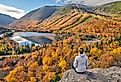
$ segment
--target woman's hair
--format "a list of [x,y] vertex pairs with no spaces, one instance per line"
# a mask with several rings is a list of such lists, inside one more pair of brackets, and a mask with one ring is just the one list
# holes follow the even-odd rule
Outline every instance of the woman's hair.
[[82,54],[83,54],[84,50],[83,48],[79,48],[79,53]]

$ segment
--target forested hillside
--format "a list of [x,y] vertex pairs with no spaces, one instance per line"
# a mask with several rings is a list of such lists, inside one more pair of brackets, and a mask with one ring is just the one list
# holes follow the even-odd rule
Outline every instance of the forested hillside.
[[[77,36],[73,35],[69,37],[68,35],[66,38],[64,34],[62,38],[61,36],[59,41],[59,38],[58,41],[53,43],[53,44],[40,49],[27,56],[19,57],[15,56],[14,58],[6,58],[0,65],[1,69],[1,74],[3,74],[7,73],[5,76],[3,75],[0,77],[5,77],[4,80],[9,81],[30,81],[34,82],[38,81],[42,82],[59,81],[63,74],[66,70],[71,68],[71,65],[76,55],[77,57],[78,53],[78,49],[79,47],[83,47],[85,50],[85,51],[89,58],[89,68],[97,68],[97,67],[101,68],[105,68],[113,66],[119,66],[120,68],[121,58],[121,37],[118,33],[119,36],[115,37],[116,36],[100,36],[100,41],[98,42],[88,42],[82,40],[84,39],[86,39],[82,36]],[[82,39],[81,41],[80,38]]]
[[0,34],[4,33],[10,30],[8,30],[8,29],[1,26],[0,27]]

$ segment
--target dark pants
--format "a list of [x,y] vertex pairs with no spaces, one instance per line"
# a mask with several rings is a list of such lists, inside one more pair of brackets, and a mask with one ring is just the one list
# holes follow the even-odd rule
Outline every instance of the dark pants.
[[78,74],[82,74],[86,73],[86,71],[82,72],[77,72],[75,67],[74,69],[74,67],[72,62],[72,64],[72,70],[73,68],[75,72]]

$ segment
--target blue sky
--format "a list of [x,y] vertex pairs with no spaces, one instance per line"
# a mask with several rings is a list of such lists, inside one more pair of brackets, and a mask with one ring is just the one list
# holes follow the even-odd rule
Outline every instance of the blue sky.
[[[37,8],[41,6],[48,5],[57,5],[57,3],[53,0],[0,0],[0,4],[2,4],[14,7],[25,10],[25,11],[29,11]],[[60,5],[59,3],[58,5]]]
[[30,11],[41,7],[41,6],[50,5],[62,5],[60,4],[55,2],[55,0],[0,0],[0,13],[6,14],[16,18],[20,18],[21,17]]

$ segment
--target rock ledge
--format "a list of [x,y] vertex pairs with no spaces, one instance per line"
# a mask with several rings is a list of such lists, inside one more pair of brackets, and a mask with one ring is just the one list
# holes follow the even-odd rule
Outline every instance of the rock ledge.
[[121,82],[121,68],[119,67],[109,67],[111,68],[104,69],[98,68],[92,69],[88,69],[86,73],[84,74],[77,74],[73,69],[67,70],[64,74],[62,78],[59,82]]

